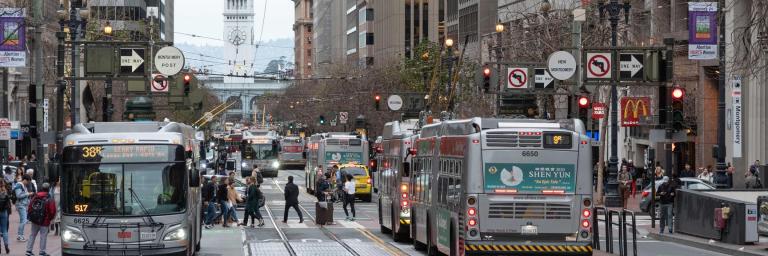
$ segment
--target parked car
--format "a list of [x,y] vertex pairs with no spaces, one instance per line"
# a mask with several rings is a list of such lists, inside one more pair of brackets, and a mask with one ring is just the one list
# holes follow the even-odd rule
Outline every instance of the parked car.
[[[715,186],[707,181],[701,180],[701,179],[685,177],[680,179],[683,184],[682,188],[688,189],[701,190],[714,190]],[[639,203],[639,207],[642,212],[647,213],[650,211],[650,199],[651,189],[650,184],[643,189],[641,199]],[[665,176],[662,180],[655,181],[655,186],[657,190],[661,185],[669,179]],[[659,199],[657,194],[656,199],[657,203]],[[656,209],[658,209],[658,202],[656,206]]]
[[[237,208],[244,208],[245,206],[245,192],[247,187],[245,183],[239,179],[235,179],[234,183],[235,185],[235,189],[240,197],[243,199],[242,202],[238,202],[237,204]],[[228,176],[218,175],[204,175],[203,177],[205,183],[209,182],[212,176],[216,176],[217,178],[217,186],[222,183],[219,182],[224,179],[228,178]]]

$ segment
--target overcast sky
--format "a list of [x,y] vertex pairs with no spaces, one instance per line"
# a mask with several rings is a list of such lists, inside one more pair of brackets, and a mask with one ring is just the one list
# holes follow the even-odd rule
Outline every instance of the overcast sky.
[[[221,39],[223,34],[222,30],[223,24],[223,18],[222,14],[226,0],[176,0],[174,13],[175,17],[175,23],[174,28],[176,32],[180,32]],[[260,31],[264,14],[265,1],[266,1],[266,15],[263,36],[264,42],[270,39],[283,38],[293,38],[292,25],[294,21],[294,4],[292,0],[255,0],[255,32],[257,42]],[[182,43],[188,43],[200,45],[222,45],[224,42],[207,39],[196,38],[176,33],[174,41]]]

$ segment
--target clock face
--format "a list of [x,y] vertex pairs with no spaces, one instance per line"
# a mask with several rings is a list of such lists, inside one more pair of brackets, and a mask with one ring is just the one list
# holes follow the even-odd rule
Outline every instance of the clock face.
[[230,30],[228,37],[228,41],[234,45],[240,45],[246,42],[246,33],[238,28],[234,28]]

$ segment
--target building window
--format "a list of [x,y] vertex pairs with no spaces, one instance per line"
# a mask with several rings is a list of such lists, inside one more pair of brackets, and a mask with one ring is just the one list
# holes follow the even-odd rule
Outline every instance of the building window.
[[373,45],[374,43],[374,33],[366,33],[366,45]]

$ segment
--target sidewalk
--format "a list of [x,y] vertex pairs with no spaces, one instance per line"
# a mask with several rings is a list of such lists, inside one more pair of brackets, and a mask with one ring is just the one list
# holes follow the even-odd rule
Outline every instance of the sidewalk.
[[[19,215],[15,206],[13,206],[11,215],[9,217],[9,227],[8,231],[10,248],[11,248],[10,255],[24,255],[27,243],[25,242],[20,242],[16,240],[19,223]],[[61,255],[61,241],[60,236],[54,236],[54,231],[49,232],[46,248],[46,253],[52,255]],[[38,237],[33,248],[33,252],[36,256],[39,252],[39,237]],[[31,224],[28,223],[25,227],[24,236],[29,239]],[[5,254],[5,248],[2,249],[2,254]]]

